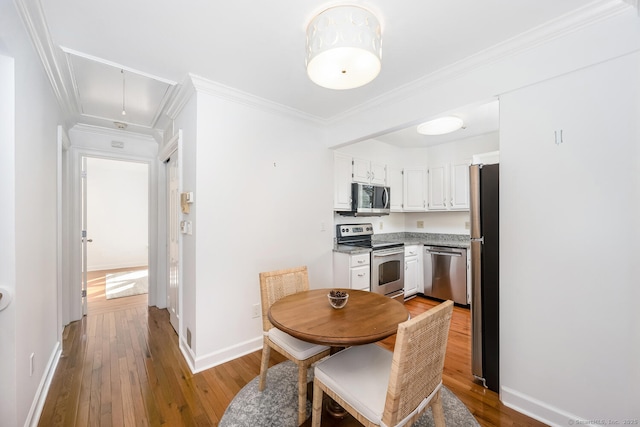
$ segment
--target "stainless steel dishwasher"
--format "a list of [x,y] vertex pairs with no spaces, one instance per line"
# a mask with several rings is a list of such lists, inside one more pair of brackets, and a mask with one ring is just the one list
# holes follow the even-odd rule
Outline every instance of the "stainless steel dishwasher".
[[425,246],[424,261],[424,294],[441,300],[452,300],[456,303],[463,305],[467,305],[467,264],[466,249],[437,246]]

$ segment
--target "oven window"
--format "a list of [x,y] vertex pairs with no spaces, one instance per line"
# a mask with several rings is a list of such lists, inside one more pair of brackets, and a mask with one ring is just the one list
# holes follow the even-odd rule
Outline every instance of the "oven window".
[[380,264],[378,268],[379,286],[380,286],[400,280],[401,265],[402,263],[398,260],[391,260]]

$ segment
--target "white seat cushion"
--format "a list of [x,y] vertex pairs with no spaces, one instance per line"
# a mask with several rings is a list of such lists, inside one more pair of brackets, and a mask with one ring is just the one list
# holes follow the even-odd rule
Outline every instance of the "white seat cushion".
[[329,349],[329,347],[315,344],[303,341],[296,338],[276,328],[272,328],[268,332],[269,339],[299,360],[304,360],[319,353]]
[[314,375],[371,422],[379,425],[383,414],[392,361],[393,353],[375,344],[350,347],[318,363],[315,368]]

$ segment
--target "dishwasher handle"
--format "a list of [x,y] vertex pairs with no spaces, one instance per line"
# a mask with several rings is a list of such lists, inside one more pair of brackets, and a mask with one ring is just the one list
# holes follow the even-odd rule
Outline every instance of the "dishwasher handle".
[[441,248],[431,248],[427,247],[426,250],[427,253],[435,255],[449,256],[453,256],[458,257],[462,256],[462,251],[448,251],[444,250]]

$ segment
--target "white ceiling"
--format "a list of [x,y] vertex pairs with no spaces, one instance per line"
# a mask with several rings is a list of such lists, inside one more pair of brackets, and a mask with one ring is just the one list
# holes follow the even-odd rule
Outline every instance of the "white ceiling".
[[[344,91],[336,91],[318,87],[307,78],[304,66],[306,25],[316,13],[339,2],[317,2],[286,0],[263,1],[247,0],[221,1],[199,0],[180,2],[165,0],[111,0],[107,2],[89,2],[82,0],[40,0],[53,47],[61,50],[75,93],[71,104],[77,107],[77,122],[114,127],[113,121],[125,122],[136,131],[149,133],[161,124],[163,109],[189,73],[285,106],[321,121],[330,121],[357,107],[390,95],[398,88],[404,88],[456,62],[573,13],[578,9],[613,0],[599,0],[586,6],[584,0],[538,0],[520,1],[498,0],[375,0],[350,2],[371,9],[381,20],[383,39],[383,62],[381,74],[365,87]],[[472,135],[478,129],[497,129],[497,107],[470,106],[452,113],[464,116],[467,127],[451,135],[457,137]],[[415,146],[429,142],[408,130],[398,138],[380,137],[376,139],[406,146]],[[125,71],[127,116],[122,116],[122,77],[121,70]]]

